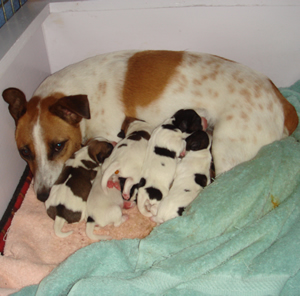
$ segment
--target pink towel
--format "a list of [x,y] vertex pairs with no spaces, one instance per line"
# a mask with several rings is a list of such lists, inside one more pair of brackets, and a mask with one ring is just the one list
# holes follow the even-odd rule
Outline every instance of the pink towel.
[[[47,216],[44,204],[37,200],[31,184],[21,207],[15,215],[7,236],[4,252],[4,256],[0,256],[0,296],[8,295],[28,285],[37,284],[57,266],[70,255],[79,249],[93,243],[85,234],[85,223],[83,222],[71,225],[65,225],[63,231],[74,230],[73,234],[66,238],[59,238],[54,234],[53,225],[54,221]],[[131,238],[143,238],[149,234],[155,225],[152,221],[141,215],[136,208],[128,210],[123,210],[130,218],[119,227],[108,226],[95,232],[98,234],[110,234],[114,239]]]

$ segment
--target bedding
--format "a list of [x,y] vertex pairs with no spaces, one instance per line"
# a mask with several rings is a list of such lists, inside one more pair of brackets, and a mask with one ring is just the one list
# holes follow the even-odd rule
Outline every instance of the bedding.
[[[82,248],[77,249],[70,245],[69,256],[64,254],[60,244],[57,245],[56,256],[43,265],[44,271],[36,281],[41,283],[25,287],[14,295],[131,295],[298,295],[300,290],[300,126],[292,136],[263,147],[255,158],[218,177],[210,186],[206,187],[181,216],[155,227],[149,235],[143,238],[103,241],[95,243],[84,242],[84,236],[79,234],[78,240],[82,242]],[[8,259],[16,262],[21,259],[18,253],[13,252],[14,242],[9,240],[14,232],[10,229],[4,254],[0,259],[0,274],[3,279],[7,272],[1,270]],[[293,104],[300,116],[300,80],[290,87],[280,89],[283,95]],[[35,233],[35,226],[44,229],[44,248],[54,243],[46,223],[32,226]],[[41,264],[37,250],[30,264]],[[22,274],[21,265],[14,270],[18,275]],[[29,215],[36,215],[36,210],[33,206]],[[0,287],[6,288],[4,279]],[[40,239],[36,239],[32,243],[37,243]],[[14,276],[12,271],[9,277]]]

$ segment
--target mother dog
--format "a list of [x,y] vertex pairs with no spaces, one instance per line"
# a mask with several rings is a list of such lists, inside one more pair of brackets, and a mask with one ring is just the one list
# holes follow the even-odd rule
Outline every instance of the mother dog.
[[100,55],[69,66],[47,78],[36,90],[31,100],[27,102],[23,92],[15,88],[5,89],[2,96],[9,105],[9,110],[16,123],[15,137],[20,154],[28,163],[34,175],[34,186],[38,199],[43,201],[47,199],[49,191],[60,173],[66,160],[89,138],[101,136],[114,141],[118,140],[117,136],[125,116],[142,119],[154,125],[158,125],[180,109],[194,109],[207,120],[209,127],[214,129],[212,151],[217,175],[230,169],[240,163],[253,158],[262,146],[289,135],[294,131],[298,123],[297,113],[292,105],[283,97],[275,86],[267,77],[233,61],[207,54],[171,51],[153,51],[124,51]]

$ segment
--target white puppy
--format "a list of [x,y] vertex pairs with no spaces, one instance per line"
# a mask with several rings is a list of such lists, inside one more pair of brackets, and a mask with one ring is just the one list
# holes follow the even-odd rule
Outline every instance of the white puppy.
[[195,199],[204,187],[210,184],[210,169],[212,157],[210,152],[211,142],[210,136],[205,131],[199,131],[194,133],[186,139],[186,155],[178,164],[176,172],[176,176],[168,195],[162,199],[158,206],[157,213],[154,212],[155,208],[152,208],[152,214],[157,216],[151,217],[151,220],[159,224],[181,215],[185,208],[187,206]]
[[103,240],[110,239],[110,236],[101,235],[97,235],[93,233],[95,225],[99,225],[100,227],[104,227],[107,225],[112,224],[116,227],[120,226],[122,223],[128,219],[128,215],[122,215],[123,201],[120,191],[115,188],[109,189],[107,194],[104,192],[101,185],[102,177],[102,168],[100,165],[97,169],[98,171],[87,201],[87,216],[86,233],[89,238],[93,240]]
[[77,151],[70,159],[66,161],[65,165],[59,177],[52,188],[49,197],[46,201],[45,204],[48,216],[55,220],[54,225],[55,234],[60,237],[66,237],[72,233],[72,231],[66,232],[67,233],[62,232],[62,228],[66,222],[69,223],[75,223],[86,219],[86,202],[91,189],[93,181],[97,173],[97,168],[101,162],[103,164],[104,159],[109,156],[114,146],[104,138],[99,137],[91,140],[86,144],[86,146]]
[[107,187],[111,188],[115,186],[119,189],[121,188],[117,186],[113,182],[108,182],[112,179],[117,179],[121,177],[126,179],[123,190],[123,196],[126,200],[130,199],[130,189],[139,182],[140,178],[141,168],[144,160],[149,139],[153,129],[154,128],[147,123],[134,118],[130,118],[126,117],[122,126],[122,131],[126,136],[124,139],[118,142],[109,158],[106,159],[103,165],[102,187],[105,192],[108,193]]
[[150,209],[153,206],[168,194],[171,185],[174,177],[179,156],[184,153],[185,147],[184,135],[179,129],[170,127],[171,123],[170,118],[154,130],[149,141],[144,162],[142,167],[141,176],[137,197],[138,210],[145,216],[150,217],[152,216]]

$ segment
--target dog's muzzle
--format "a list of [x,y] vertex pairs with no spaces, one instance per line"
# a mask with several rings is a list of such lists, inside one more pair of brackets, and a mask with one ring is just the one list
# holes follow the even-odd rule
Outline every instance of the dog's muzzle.
[[50,193],[50,189],[44,188],[42,188],[42,189],[37,192],[36,191],[37,197],[37,199],[41,201],[41,202],[45,202],[48,198]]

